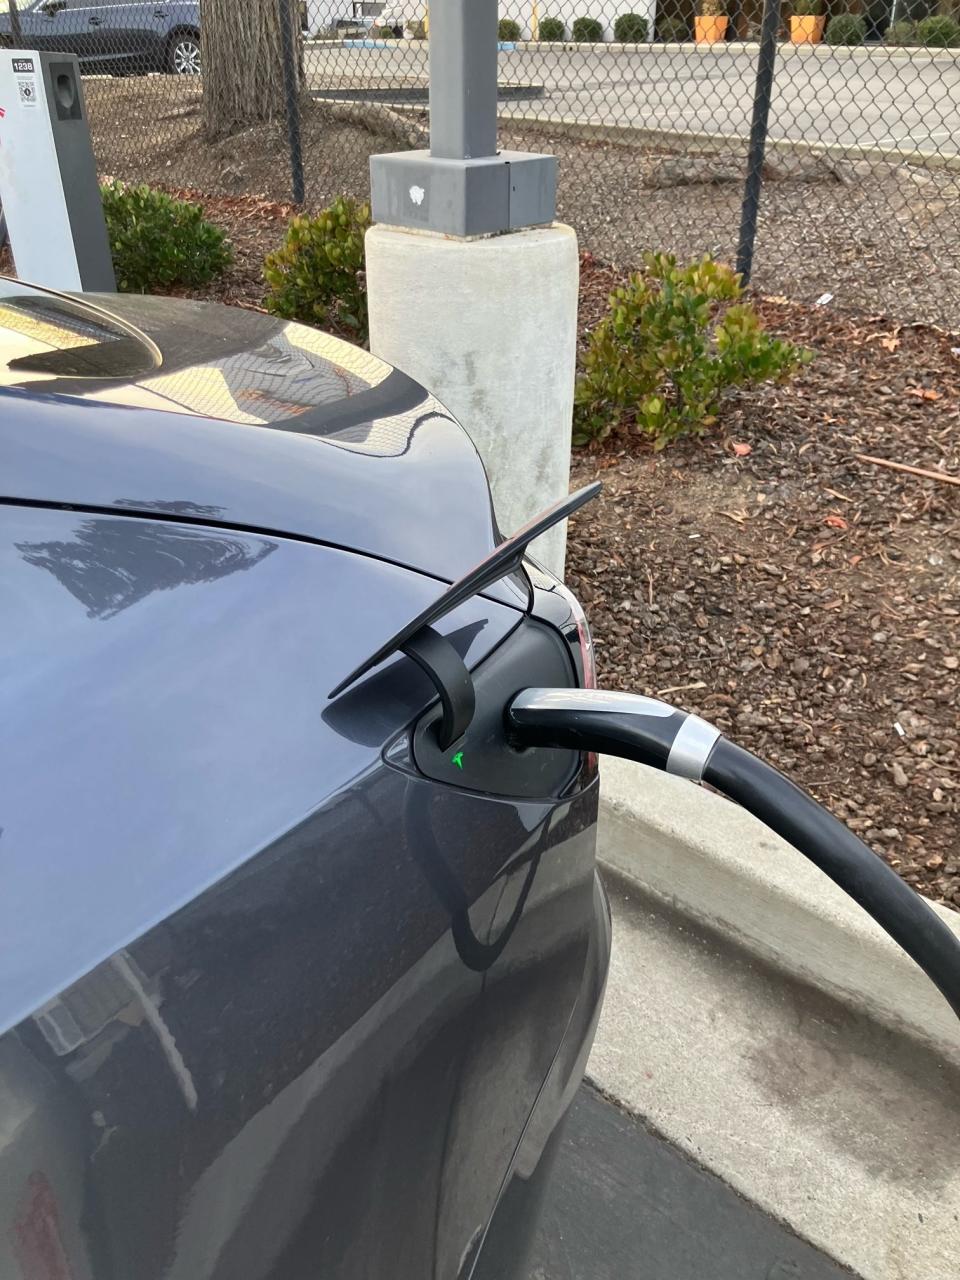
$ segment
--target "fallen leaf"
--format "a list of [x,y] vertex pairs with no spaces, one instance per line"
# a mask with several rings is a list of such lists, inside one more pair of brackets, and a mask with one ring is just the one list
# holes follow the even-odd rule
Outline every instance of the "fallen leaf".
[[902,341],[897,337],[893,336],[889,336],[881,339],[880,345],[886,350],[890,352],[895,352],[899,347]]
[[748,443],[732,443],[732,449],[734,454],[739,457],[744,457],[749,455],[752,451],[752,446]]
[[936,401],[940,399],[940,393],[935,390],[930,388],[914,387],[906,388],[906,394],[908,394],[927,401]]
[[743,511],[736,512],[728,511],[720,511],[719,514],[739,524],[745,524],[749,518],[747,513]]
[[824,523],[833,528],[845,530],[849,527],[845,518],[837,514],[831,513],[825,517]]

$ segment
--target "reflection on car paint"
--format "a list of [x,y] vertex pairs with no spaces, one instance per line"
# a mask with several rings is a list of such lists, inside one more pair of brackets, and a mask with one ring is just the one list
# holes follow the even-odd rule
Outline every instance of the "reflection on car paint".
[[81,520],[71,539],[42,542],[19,542],[15,544],[28,564],[50,571],[86,609],[88,617],[109,619],[156,591],[211,582],[236,572],[251,569],[276,550],[276,543],[262,539],[246,539],[183,526],[159,526],[144,522],[120,526],[114,518]]

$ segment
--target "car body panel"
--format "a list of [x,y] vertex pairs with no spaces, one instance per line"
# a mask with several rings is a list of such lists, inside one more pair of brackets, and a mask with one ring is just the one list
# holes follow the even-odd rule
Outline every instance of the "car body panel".
[[[159,358],[159,367],[130,353],[122,329],[95,310],[77,319],[75,302],[44,293],[21,297],[16,282],[0,281],[0,347],[16,341],[19,366],[0,370],[0,403],[5,425],[0,447],[0,498],[148,514],[268,531],[339,545],[454,582],[491,551],[499,539],[483,465],[472,443],[441,404],[412,380],[366,352],[318,331],[247,311],[176,300],[118,295],[109,299],[111,313],[127,324],[135,323]],[[84,342],[118,353],[114,376],[59,376],[22,368],[22,361],[60,354],[75,367]],[[527,593],[508,581],[490,589],[495,598],[526,608]],[[96,368],[112,372],[105,356]]]
[[[4,891],[0,898],[0,1026],[8,1025],[231,870],[311,811],[329,791],[348,786],[377,762],[382,741],[356,742],[336,731],[325,714],[329,689],[370,631],[385,633],[433,597],[431,580],[366,558],[290,540],[127,517],[0,506],[2,616],[19,621],[0,630],[2,736]],[[520,620],[514,609],[473,600],[444,620],[442,627],[471,664],[501,641]],[[432,687],[408,659],[398,658],[404,672],[377,684],[380,722],[371,736],[396,734],[434,696]],[[55,865],[63,918],[51,911],[48,861]],[[137,874],[131,876],[131,848],[136,847]]]
[[[172,302],[116,299],[116,319],[40,299],[32,311],[8,281],[0,297],[0,846],[0,1277],[23,1280],[459,1280],[519,1277],[561,1118],[580,1080],[595,1026],[609,954],[609,921],[595,873],[596,780],[577,755],[529,776],[550,778],[550,794],[490,794],[472,776],[428,778],[418,769],[415,740],[438,697],[413,659],[397,653],[332,701],[328,691],[498,542],[483,466],[459,426],[420,388],[363,352],[279,321]],[[555,579],[535,570],[470,599],[435,624],[474,674],[479,697],[542,671],[570,685],[582,678],[575,616]]]

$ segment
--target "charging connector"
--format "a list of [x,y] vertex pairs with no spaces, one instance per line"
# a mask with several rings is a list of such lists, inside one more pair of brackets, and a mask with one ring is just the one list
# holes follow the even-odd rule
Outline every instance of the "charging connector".
[[924,900],[842,823],[772,766],[730,742],[710,723],[654,698],[596,690],[526,689],[515,696],[506,711],[508,733],[517,744],[572,748],[621,756],[713,787],[748,810],[808,858],[874,918],[931,979],[960,1018],[960,941]]

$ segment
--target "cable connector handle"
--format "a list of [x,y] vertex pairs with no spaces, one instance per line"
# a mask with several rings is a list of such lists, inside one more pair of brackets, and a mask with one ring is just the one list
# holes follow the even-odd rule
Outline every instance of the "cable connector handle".
[[[706,764],[721,732],[699,717],[659,700],[642,695],[586,689],[530,688],[518,693],[506,710],[510,734],[527,745],[561,747],[618,755],[628,754],[646,764],[694,781],[701,782]],[[632,750],[625,754],[624,745],[629,744]],[[642,735],[636,732],[642,723]]]

